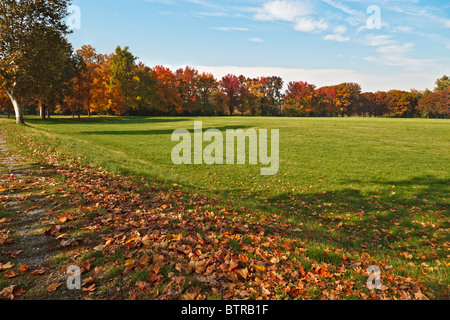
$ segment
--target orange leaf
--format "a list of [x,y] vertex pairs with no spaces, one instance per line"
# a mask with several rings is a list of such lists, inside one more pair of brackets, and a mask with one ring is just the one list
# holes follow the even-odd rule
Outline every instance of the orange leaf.
[[93,283],[95,280],[95,278],[94,277],[90,277],[86,279],[82,282],[83,287],[84,285],[85,287],[85,285]]
[[136,286],[141,290],[143,291],[150,286],[149,285],[147,282],[143,281],[138,281],[140,282],[136,282]]
[[258,271],[263,272],[267,271],[266,270],[265,266],[259,265],[254,265],[254,268]]
[[23,265],[17,269],[21,270],[19,271],[25,272],[30,269],[29,268],[25,263],[24,265]]
[[4,274],[4,277],[8,279],[9,279],[19,276],[19,273],[15,272],[16,271],[12,270],[8,273]]
[[82,291],[91,292],[95,291],[97,289],[95,285],[96,284],[92,284],[91,286],[87,288],[83,288]]
[[57,290],[62,284],[63,283],[55,283],[53,284],[52,284],[47,287],[47,291],[49,292],[53,292]]
[[43,275],[41,274],[45,273],[45,269],[39,269],[34,271],[30,274],[33,275]]

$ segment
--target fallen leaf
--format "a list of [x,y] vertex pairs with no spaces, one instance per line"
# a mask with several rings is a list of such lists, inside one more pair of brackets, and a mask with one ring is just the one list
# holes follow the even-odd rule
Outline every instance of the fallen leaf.
[[138,281],[140,282],[136,282],[136,286],[141,290],[143,291],[151,286],[150,285],[150,284],[144,281]]
[[21,275],[13,270],[11,270],[11,271],[5,274],[4,275],[5,278],[10,279],[18,276]]
[[3,270],[10,269],[15,265],[10,262],[7,263],[2,265],[0,262],[0,271]]
[[195,293],[186,293],[182,295],[182,299],[185,300],[195,300],[195,299],[197,296],[197,294]]
[[247,279],[249,272],[247,268],[243,269],[241,269],[238,271],[241,276],[245,279]]
[[29,270],[29,269],[28,265],[25,264],[18,268],[20,271],[25,272]]
[[92,292],[98,289],[96,288],[95,284],[96,283],[92,284],[90,287],[86,288],[83,288],[82,291],[88,292]]
[[259,265],[254,265],[254,268],[258,271],[263,272],[267,271],[266,270],[265,266]]
[[38,270],[34,270],[31,274],[32,275],[41,275],[45,273],[45,269],[36,269]]
[[93,283],[95,280],[95,278],[94,277],[90,277],[88,278],[84,280],[83,279],[82,286],[86,286],[85,285]]
[[71,239],[69,240],[61,240],[60,246],[61,245],[63,247],[65,247],[77,244],[77,241],[75,239]]
[[19,254],[23,252],[23,250],[10,250],[8,253],[8,255],[12,258],[16,258]]
[[14,299],[13,291],[16,286],[15,285],[11,285],[11,286],[4,288],[0,293],[0,299],[6,300],[10,300]]
[[153,257],[153,262],[156,266],[160,267],[164,265],[164,263],[165,259],[163,255],[156,255],[154,256]]
[[125,265],[128,269],[129,268],[135,267],[134,266],[135,263],[133,259],[128,259],[125,261]]
[[95,251],[99,251],[99,252],[104,250],[105,246],[106,245],[99,245],[95,247],[94,248]]
[[63,283],[56,283],[49,285],[46,290],[49,292],[53,292],[57,290],[62,284]]

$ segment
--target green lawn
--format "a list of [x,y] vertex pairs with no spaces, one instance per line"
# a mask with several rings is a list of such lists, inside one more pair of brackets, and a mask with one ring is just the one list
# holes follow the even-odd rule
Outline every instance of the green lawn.
[[[449,120],[345,118],[261,118],[245,117],[201,118],[95,118],[78,120],[65,117],[48,120],[28,119],[24,133],[54,148],[61,154],[75,158],[92,166],[119,173],[157,180],[159,185],[169,188],[176,184],[191,193],[205,194],[237,209],[273,216],[301,229],[309,256],[316,261],[323,259],[330,263],[339,264],[340,256],[323,255],[323,251],[338,249],[368,253],[398,274],[419,279],[439,297],[448,289],[449,259],[449,226],[448,199],[450,192],[450,124]],[[178,143],[170,141],[174,129],[184,128],[192,130],[195,120],[202,120],[204,130],[211,128],[255,128],[280,130],[280,172],[274,176],[260,176],[261,165],[174,165],[171,160],[171,150]],[[0,122],[1,126],[13,127],[5,122]]]

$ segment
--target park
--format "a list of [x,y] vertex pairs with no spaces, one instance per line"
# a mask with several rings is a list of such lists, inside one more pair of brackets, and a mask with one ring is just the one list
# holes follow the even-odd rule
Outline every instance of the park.
[[[168,57],[164,45],[151,46],[159,65],[149,66],[132,53],[130,47],[109,43],[108,50],[96,40],[92,40],[98,47],[78,41],[78,35],[97,34],[95,2],[76,3],[78,27],[70,29],[64,19],[70,18],[70,1],[3,0],[0,5],[0,237],[0,300],[111,300],[182,301],[181,313],[211,315],[219,313],[264,314],[274,306],[251,304],[261,300],[449,300],[450,82],[442,63],[427,84],[429,88],[405,89],[407,78],[391,65],[406,61],[415,73],[419,62],[425,64],[431,59],[407,59],[412,44],[399,45],[398,33],[411,34],[411,28],[399,27],[387,35],[372,35],[350,42],[349,29],[354,27],[357,34],[386,31],[384,23],[368,29],[357,11],[326,1],[320,4],[287,0],[267,1],[246,12],[248,19],[268,28],[281,21],[278,27],[311,43],[335,41],[374,48],[373,54],[397,53],[397,57],[359,57],[361,65],[385,62],[380,70],[398,82],[387,90],[382,76],[374,74],[378,86],[369,87],[368,74],[351,81],[346,77],[319,79],[318,86],[302,78],[307,72],[286,81],[279,75],[263,76],[231,74],[218,75],[185,65],[177,68],[162,65],[158,52]],[[166,6],[186,12],[184,6],[199,6],[203,3],[146,1],[136,5],[155,17],[158,27],[168,21],[176,21],[174,12],[160,11]],[[218,27],[213,24],[203,32],[216,40],[218,31],[227,34],[222,40],[245,41],[240,48],[265,44],[263,38],[240,39],[236,33],[251,33],[253,27]],[[314,20],[313,5],[353,15],[352,24],[327,27],[332,21]],[[250,301],[221,310],[213,304],[193,304],[194,300],[245,300]],[[201,61],[217,56],[220,51],[204,56],[204,50],[188,45],[177,55],[188,61],[191,46]],[[229,14],[190,12],[198,23]],[[115,20],[129,13],[125,7],[112,13],[105,8]],[[114,35],[132,41],[133,33],[125,32]],[[376,15],[386,11],[404,14],[388,8],[377,7]],[[320,73],[323,78],[337,69],[324,69]],[[423,85],[423,77],[415,76],[414,83]],[[147,50],[137,46],[136,51],[142,56]],[[345,61],[330,56],[323,61]],[[334,51],[317,49],[317,55]]]

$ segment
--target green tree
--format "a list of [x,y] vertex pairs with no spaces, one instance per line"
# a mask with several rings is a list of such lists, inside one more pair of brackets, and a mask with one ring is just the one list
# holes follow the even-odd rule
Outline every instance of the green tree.
[[123,103],[113,103],[113,110],[116,114],[121,115],[125,114],[131,109],[138,109],[137,91],[139,80],[136,74],[136,66],[135,62],[137,58],[129,51],[129,47],[122,48],[118,45],[112,57],[110,87],[111,92],[116,93],[112,96],[119,96]]
[[31,94],[37,94],[44,86],[38,85],[48,72],[53,72],[53,59],[42,58],[42,50],[51,50],[54,45],[58,46],[69,32],[67,25],[63,21],[67,14],[68,1],[62,0],[1,0],[0,6],[0,86],[5,90],[13,105],[16,116],[16,123],[25,124],[20,104],[20,98]]
[[444,75],[444,76],[436,81],[436,85],[435,92],[441,92],[445,90],[450,87],[450,78],[446,75]]

